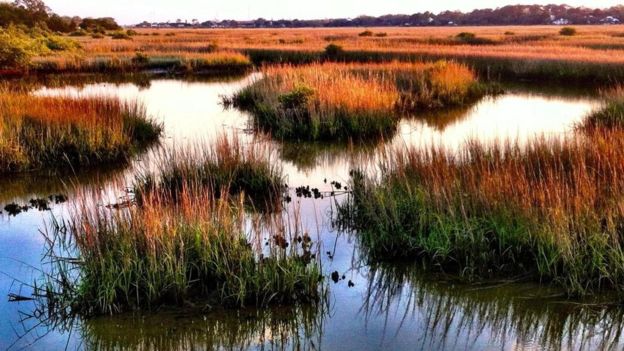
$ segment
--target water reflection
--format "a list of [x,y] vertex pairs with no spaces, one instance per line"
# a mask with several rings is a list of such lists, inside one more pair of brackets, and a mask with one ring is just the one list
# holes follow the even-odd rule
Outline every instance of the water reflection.
[[190,75],[174,76],[164,73],[139,73],[117,74],[90,74],[49,74],[41,76],[29,76],[12,79],[7,80],[11,87],[18,87],[31,90],[45,88],[63,88],[70,86],[80,88],[91,85],[104,83],[117,85],[128,84],[134,85],[141,90],[149,89],[153,81],[160,79],[203,83],[207,84],[212,83],[235,82],[245,78],[246,74],[234,75],[230,74],[224,75],[220,74],[214,75]]
[[538,135],[553,137],[563,136],[572,131],[589,113],[601,104],[593,98],[578,98],[571,100],[560,97],[550,97],[528,92],[514,92],[495,97],[488,97],[464,111],[460,110],[455,110],[449,115],[442,117],[435,115],[425,115],[424,119],[417,118],[407,119],[401,123],[399,132],[401,136],[394,140],[393,144],[400,146],[406,145],[424,149],[434,146],[441,146],[451,150],[458,150],[469,140],[476,140],[486,143],[495,143],[509,141],[518,141],[521,145],[531,140]]
[[348,143],[344,142],[338,143],[302,142],[298,143],[288,142],[277,143],[282,161],[291,164],[296,168],[298,172],[314,172],[320,169],[326,169],[336,165],[343,165],[356,163],[363,158],[376,152],[377,149],[384,144],[384,140],[377,140],[368,142]]
[[100,188],[110,183],[115,176],[128,170],[128,165],[119,165],[94,169],[83,169],[79,174],[58,172],[51,173],[43,172],[31,172],[29,173],[0,178],[0,207],[4,207],[5,204],[12,202],[24,202],[34,198],[46,198],[50,196],[62,194],[68,196],[73,193],[78,189],[91,188],[95,189]]
[[154,315],[126,316],[111,318],[103,318],[87,321],[81,326],[81,334],[85,348],[89,350],[161,350],[165,351],[184,350],[242,350],[251,349],[274,350],[313,350],[321,348],[321,338],[322,324],[326,309],[326,306],[310,306],[295,308],[279,308],[266,310],[214,311],[202,314],[191,312],[165,312]]
[[[423,275],[422,267],[394,264],[374,266],[369,271],[367,292],[363,310],[370,319],[382,314],[386,318],[419,321],[420,349],[481,349],[485,347],[495,347],[499,349],[529,349],[552,350],[569,349],[573,350],[620,349],[624,346],[621,333],[624,328],[624,308],[611,304],[608,296],[603,296],[601,300],[580,301],[573,303],[564,299],[564,294],[552,288],[515,282],[511,280],[472,285],[464,284],[440,277]],[[413,328],[413,322],[397,328]],[[390,330],[386,332],[398,334],[401,330]]]

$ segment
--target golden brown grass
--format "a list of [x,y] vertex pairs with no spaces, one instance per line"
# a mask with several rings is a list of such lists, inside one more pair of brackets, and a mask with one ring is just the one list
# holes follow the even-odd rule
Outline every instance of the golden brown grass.
[[475,74],[465,65],[442,61],[435,63],[344,64],[333,63],[313,64],[302,66],[269,66],[264,68],[262,77],[255,83],[236,94],[232,101],[238,107],[252,111],[256,127],[267,130],[278,138],[299,139],[338,139],[376,137],[393,132],[400,114],[417,110],[463,105],[483,95],[485,91],[477,82]]
[[48,168],[78,167],[123,160],[138,148],[157,139],[161,131],[161,127],[147,117],[143,106],[135,102],[123,102],[117,99],[100,97],[92,98],[46,97],[38,97],[25,93],[2,90],[0,94],[0,172],[11,172]]
[[219,196],[222,189],[226,189],[233,195],[243,194],[247,204],[259,209],[274,210],[281,209],[286,180],[280,167],[272,159],[274,153],[267,144],[262,144],[255,140],[247,144],[243,143],[236,135],[230,136],[222,135],[217,138],[215,143],[211,145],[198,144],[185,149],[173,151],[162,150],[156,162],[158,172],[143,174],[135,185],[135,192],[136,198],[140,204],[144,196],[150,193],[157,193],[166,194],[174,200],[187,188],[199,186]]
[[[266,89],[268,94],[284,94],[292,91],[299,87],[306,86],[314,91],[314,99],[309,102],[309,107],[316,109],[315,114],[322,115],[328,115],[331,110],[337,109],[344,109],[358,113],[364,113],[372,111],[378,111],[390,113],[399,97],[399,93],[394,83],[390,80],[385,81],[368,79],[366,76],[354,74],[353,69],[368,70],[372,67],[360,66],[348,66],[337,64],[317,64],[301,67],[288,66],[276,67],[266,67],[263,71],[264,76],[269,78],[270,87],[265,86],[260,89]],[[374,67],[379,70],[383,67]],[[413,67],[404,67],[408,70]]]
[[453,151],[434,146],[428,149],[391,149],[382,157],[381,178],[368,177],[358,172],[353,173],[353,201],[342,208],[343,218],[357,230],[364,247],[373,259],[424,256],[436,266],[472,277],[510,276],[517,275],[528,278],[554,281],[565,287],[570,294],[587,294],[604,288],[615,289],[620,295],[624,290],[624,156],[624,109],[618,99],[590,116],[591,128],[579,128],[575,134],[562,138],[539,138],[524,146],[512,141],[502,144],[484,144],[476,141],[470,142],[460,151]]
[[[387,37],[362,37],[358,35],[362,30],[358,28],[271,29],[232,29],[164,30],[139,29],[140,34],[160,33],[158,36],[144,35],[134,37],[132,41],[122,41],[106,39],[77,38],[91,56],[119,52],[132,53],[136,51],[173,52],[199,52],[207,50],[209,45],[216,45],[220,48],[233,50],[250,49],[270,49],[316,51],[322,50],[331,42],[342,46],[347,50],[412,52],[449,55],[528,59],[537,60],[556,60],[611,63],[624,63],[624,38],[616,35],[624,33],[624,26],[578,26],[578,35],[571,37],[563,37],[558,34],[560,28],[555,26],[515,26],[511,27],[461,27],[425,28],[370,28],[375,32],[381,31],[387,33]],[[454,40],[455,36],[462,32],[475,33],[478,37],[492,40],[495,45],[466,45]],[[504,35],[508,31],[515,32],[514,36]],[[174,36],[165,36],[171,32]]]
[[[577,26],[577,34],[573,36],[561,36],[557,26],[515,26],[511,27],[382,28],[370,28],[374,32],[385,32],[387,36],[360,36],[362,28],[262,29],[141,29],[129,40],[115,40],[107,37],[99,39],[88,37],[77,38],[83,50],[77,53],[56,53],[35,59],[35,69],[42,72],[75,71],[97,71],[111,72],[144,69],[167,69],[179,72],[246,70],[253,63],[257,65],[264,63],[311,63],[325,60],[355,62],[421,61],[426,60],[453,59],[468,64],[480,74],[489,78],[498,78],[588,82],[601,84],[624,80],[624,26]],[[329,44],[336,44],[345,50],[338,55],[328,56],[323,52]],[[466,40],[460,33],[474,34],[474,39]],[[136,60],[137,52],[144,56]]]
[[224,51],[206,53],[198,52],[186,52],[177,50],[149,51],[119,51],[115,49],[109,52],[88,51],[88,49],[78,53],[51,55],[34,58],[32,64],[32,69],[38,72],[69,73],[80,72],[114,72],[157,70],[164,70],[175,73],[231,72],[235,73],[247,71],[252,65],[248,57],[238,52]]

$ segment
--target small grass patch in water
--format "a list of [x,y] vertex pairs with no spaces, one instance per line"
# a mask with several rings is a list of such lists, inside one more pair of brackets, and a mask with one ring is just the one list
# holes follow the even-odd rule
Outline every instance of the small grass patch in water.
[[429,64],[415,63],[361,64],[357,65],[328,63],[296,67],[292,66],[268,67],[264,69],[262,78],[224,102],[252,113],[254,127],[269,132],[276,138],[294,140],[364,139],[389,135],[395,132],[401,113],[467,104],[485,95],[488,90],[478,83],[472,71],[461,64],[443,61]]
[[48,168],[56,169],[92,166],[126,160],[137,151],[158,140],[162,130],[161,126],[148,117],[143,106],[136,102],[124,102],[116,98],[100,97],[79,98],[65,97],[39,97],[24,93],[2,90],[0,94],[0,173],[27,171]]
[[273,153],[268,147],[262,146],[255,140],[246,145],[235,136],[229,137],[223,134],[217,140],[215,145],[206,147],[197,145],[193,148],[180,151],[163,151],[157,163],[158,172],[154,173],[149,172],[141,176],[134,186],[134,191],[138,202],[142,204],[145,194],[154,193],[168,194],[174,201],[186,189],[194,187],[201,187],[213,192],[217,196],[221,196],[222,190],[226,189],[232,195],[243,194],[247,203],[259,209],[279,208],[286,188],[284,175],[279,167],[271,158]]
[[[193,304],[239,307],[314,302],[320,297],[322,280],[319,262],[312,250],[314,245],[308,241],[297,242],[296,237],[304,235],[297,224],[287,223],[281,212],[267,224],[259,218],[251,220],[245,216],[242,197],[230,198],[227,191],[217,199],[214,194],[201,187],[183,189],[174,201],[165,193],[152,193],[144,195],[141,205],[112,210],[113,206],[95,206],[103,201],[98,195],[85,197],[74,209],[69,221],[57,224],[49,243],[74,242],[76,257],[69,261],[60,259],[53,282],[64,282],[60,284],[43,285],[55,302],[80,315],[90,316],[136,310],[153,310],[163,306]],[[292,244],[283,246],[265,238],[277,237]],[[77,276],[74,280],[68,278],[70,269],[74,269]]]

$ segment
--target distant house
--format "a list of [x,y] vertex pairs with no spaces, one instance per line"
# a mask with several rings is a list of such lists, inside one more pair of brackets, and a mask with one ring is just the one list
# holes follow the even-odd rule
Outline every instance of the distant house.
[[620,24],[621,21],[617,18],[613,16],[608,16],[600,20],[601,23],[606,24]]

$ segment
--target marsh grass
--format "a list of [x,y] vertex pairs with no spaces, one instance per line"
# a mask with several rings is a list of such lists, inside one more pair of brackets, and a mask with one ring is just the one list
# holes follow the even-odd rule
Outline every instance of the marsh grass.
[[[73,259],[54,258],[52,262],[58,263],[54,280],[38,286],[47,286],[49,301],[60,301],[75,314],[90,316],[136,310],[153,310],[163,306],[197,305],[208,306],[214,305],[235,307],[314,302],[319,298],[322,279],[319,262],[315,257],[313,244],[310,240],[295,241],[297,237],[305,235],[297,223],[287,222],[281,213],[271,220],[245,217],[242,197],[230,198],[226,190],[219,199],[201,187],[184,189],[175,201],[160,192],[144,195],[142,205],[114,210],[97,204],[105,202],[99,193],[83,195],[75,206],[68,221],[55,223],[53,232],[47,235],[47,242],[70,248]],[[279,242],[292,242],[290,246],[279,245],[272,239],[263,240],[265,236],[279,238]]]
[[408,63],[393,63],[376,65],[316,64],[298,67],[293,66],[265,67],[262,78],[240,91],[228,102],[239,108],[252,112],[254,128],[267,131],[277,138],[295,140],[363,139],[390,135],[396,131],[399,118],[404,113],[466,104],[483,96],[487,92],[483,85],[478,84],[472,71],[460,64],[442,61],[432,64]]
[[175,201],[186,189],[196,187],[204,188],[220,197],[223,188],[233,195],[242,194],[247,204],[257,209],[280,209],[282,196],[286,190],[285,179],[281,169],[271,157],[276,157],[270,147],[253,140],[247,144],[243,143],[237,136],[228,136],[224,134],[218,137],[214,145],[209,146],[197,145],[177,151],[162,151],[157,162],[158,172],[147,172],[138,178],[134,186],[135,195],[138,203],[142,203],[146,194],[155,193],[165,194]]
[[[323,61],[333,61],[345,63],[386,63],[395,61],[408,62],[435,62],[441,60],[452,60],[472,68],[483,80],[494,81],[502,80],[509,81],[520,79],[543,82],[605,85],[620,82],[624,79],[624,70],[621,65],[607,58],[603,60],[593,59],[591,55],[601,51],[597,49],[592,53],[575,54],[573,60],[570,48],[557,48],[559,57],[554,57],[537,54],[525,44],[517,44],[512,47],[500,45],[453,45],[433,43],[418,49],[395,49],[390,48],[344,49],[337,57],[328,57],[324,51],[307,49],[247,48],[241,51],[257,65],[268,64],[287,64],[300,65]],[[526,50],[518,51],[518,46]],[[495,46],[497,50],[489,50]],[[603,52],[609,48],[602,48]]]
[[365,253],[372,261],[402,258],[421,258],[443,271],[457,273],[469,279],[519,275],[541,281],[552,281],[564,287],[570,295],[585,295],[603,289],[613,289],[621,295],[624,290],[624,245],[622,239],[624,212],[621,200],[624,194],[624,147],[622,129],[600,128],[561,139],[539,138],[523,147],[513,142],[489,145],[470,141],[462,151],[454,152],[437,147],[426,149],[391,150],[383,156],[380,178],[365,176],[362,172],[353,171],[351,200],[341,208],[341,220],[356,231]]
[[17,172],[48,168],[76,168],[123,161],[142,148],[158,140],[162,127],[148,117],[143,106],[136,102],[124,102],[117,99],[105,97],[76,98],[66,97],[37,97],[27,93],[13,92],[4,89],[0,94],[0,172]]
[[594,130],[598,128],[620,129],[624,128],[624,86],[620,86],[604,92],[605,98],[605,107],[590,114],[580,126],[581,129],[588,130]]
[[[622,34],[621,26],[584,26],[582,31],[573,36],[561,36],[553,26],[525,26],[503,27],[498,26],[466,27],[449,26],[425,28],[368,28],[375,36],[359,36],[362,28],[308,28],[283,30],[267,29],[174,29],[155,32],[151,29],[138,29],[132,40],[113,40],[109,38],[92,38],[85,32],[74,38],[83,49],[76,52],[56,52],[34,56],[34,70],[40,72],[63,72],[64,67],[94,71],[123,72],[133,69],[130,61],[137,52],[142,52],[151,57],[185,57],[210,53],[244,53],[254,64],[273,63],[307,64],[320,61],[357,62],[363,63],[399,61],[452,60],[468,65],[482,76],[487,78],[516,80],[521,78],[542,81],[604,84],[622,80],[624,76],[622,48],[618,41]],[[327,55],[325,48],[331,43],[341,47],[340,55]],[[123,57],[124,64],[109,63],[92,64],[93,61],[114,61]],[[457,38],[460,32],[471,33]]]
[[72,56],[64,55],[41,57],[34,59],[32,63],[32,71],[40,73],[123,73],[147,71],[165,71],[176,74],[191,73],[244,73],[251,69],[251,62],[245,55],[234,52],[214,52],[202,53],[174,52],[148,52],[138,51],[134,53],[113,53],[106,55],[85,56],[77,55]]

